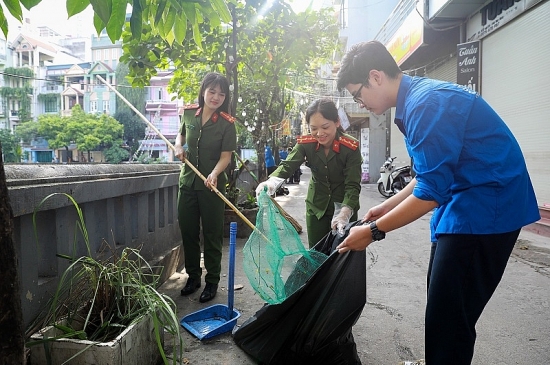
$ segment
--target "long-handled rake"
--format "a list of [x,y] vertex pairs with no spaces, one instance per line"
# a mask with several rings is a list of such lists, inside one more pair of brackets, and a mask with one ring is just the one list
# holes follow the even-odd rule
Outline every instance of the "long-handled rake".
[[[152,123],[123,96],[111,85],[104,80],[100,75],[96,75],[97,78],[125,102],[153,131],[158,134],[161,139],[163,139],[172,150],[175,151],[175,147],[173,145]],[[237,208],[218,190],[216,186],[210,185],[210,188],[244,221],[252,230],[256,229],[255,225],[251,223],[249,219],[244,216],[241,211]],[[204,181],[206,181],[206,179],[200,172],[192,163],[185,159],[184,163],[188,166]]]

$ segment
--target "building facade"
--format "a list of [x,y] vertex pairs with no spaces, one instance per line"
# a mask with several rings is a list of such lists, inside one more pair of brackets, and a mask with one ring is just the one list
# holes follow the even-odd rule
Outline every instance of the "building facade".
[[[168,85],[172,77],[172,70],[164,70],[158,72],[156,76],[152,77],[150,81],[150,86],[146,87],[146,93],[147,97],[145,109],[147,118],[163,135],[167,139],[174,142],[179,131],[180,119],[182,113],[183,99],[178,98],[177,94],[168,92]],[[174,161],[173,153],[165,141],[151,128],[147,127],[145,139],[140,142],[140,149],[142,153],[146,154],[151,158],[157,158],[164,161]]]
[[[546,127],[550,113],[550,94],[545,90],[550,80],[550,75],[546,70],[546,60],[550,54],[548,42],[550,35],[550,23],[546,20],[550,14],[550,0],[470,1],[466,4],[453,0],[443,1],[429,0],[421,1],[403,0],[396,9],[400,11],[392,13],[376,38],[382,42],[391,50],[402,69],[409,74],[429,77],[466,85],[481,94],[505,121],[518,140],[524,155],[535,190],[539,206],[544,207],[550,205],[550,169],[547,164],[550,157],[550,133]],[[391,154],[406,154],[402,137],[395,125],[391,122]]]

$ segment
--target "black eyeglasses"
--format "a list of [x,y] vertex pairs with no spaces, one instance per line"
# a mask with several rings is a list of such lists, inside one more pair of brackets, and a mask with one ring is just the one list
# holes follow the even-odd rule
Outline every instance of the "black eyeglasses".
[[363,83],[362,83],[359,89],[352,95],[353,97],[353,101],[361,105],[364,105],[364,103],[360,98],[361,92],[364,85]]

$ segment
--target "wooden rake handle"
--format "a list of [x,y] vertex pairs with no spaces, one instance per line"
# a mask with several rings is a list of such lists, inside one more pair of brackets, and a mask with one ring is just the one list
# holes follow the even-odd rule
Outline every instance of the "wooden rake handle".
[[[100,76],[96,75],[97,78],[118,96],[140,117],[143,121],[161,137],[174,152],[175,148],[169,140],[138,110],[123,96],[113,87],[108,83]],[[255,225],[250,222],[247,217],[242,214],[216,187],[210,184],[210,188],[238,215],[252,230],[256,230]],[[194,165],[186,159],[184,159],[184,163],[188,166],[204,181],[206,181],[206,179]]]

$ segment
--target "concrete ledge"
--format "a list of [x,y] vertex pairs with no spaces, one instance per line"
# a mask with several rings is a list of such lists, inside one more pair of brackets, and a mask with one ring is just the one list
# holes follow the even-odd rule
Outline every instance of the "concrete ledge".
[[74,181],[78,181],[95,180],[99,178],[114,178],[138,176],[179,172],[181,167],[181,163],[172,163],[168,164],[66,164],[4,164],[7,183],[8,187],[26,185],[34,185],[58,183]]
[[[28,325],[46,304],[50,296],[55,290],[59,278],[69,263],[55,255],[62,254],[79,257],[88,254],[85,241],[89,241],[91,255],[96,259],[102,259],[127,247],[139,249],[141,254],[152,266],[162,266],[161,283],[183,265],[183,254],[181,248],[181,235],[177,219],[177,200],[180,163],[168,164],[125,164],[121,165],[99,164],[66,165],[60,164],[19,164],[5,165],[9,196],[14,218],[14,240],[19,263],[19,273],[24,324]],[[87,234],[85,238],[80,230],[78,214],[71,201],[63,196],[54,196],[37,209],[41,201],[49,195],[55,193],[68,194],[76,201],[82,212]],[[105,249],[106,242],[110,247]]]

